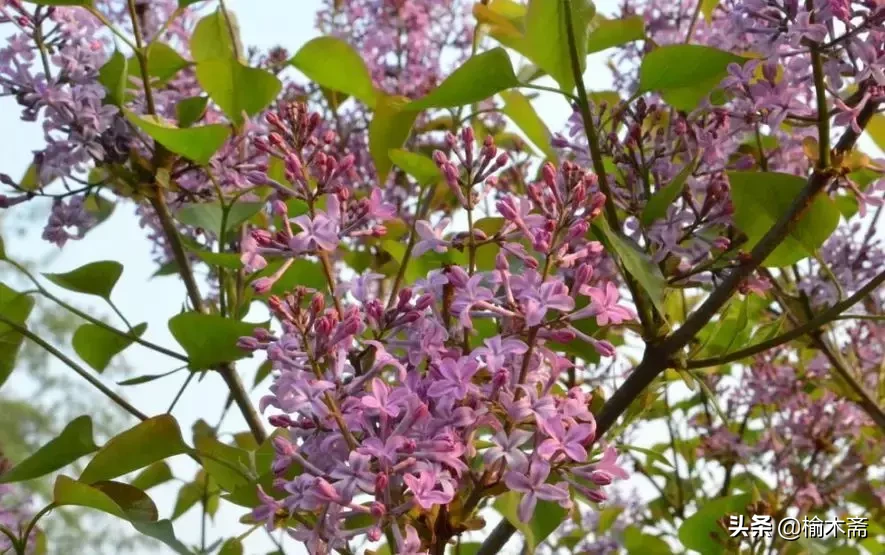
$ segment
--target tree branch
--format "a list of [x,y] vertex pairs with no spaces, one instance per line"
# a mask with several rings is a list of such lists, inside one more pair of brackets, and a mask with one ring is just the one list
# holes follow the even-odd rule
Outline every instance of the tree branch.
[[[878,275],[854,294],[843,301],[835,304],[806,323],[778,336],[731,353],[718,357],[714,357],[689,361],[685,364],[685,368],[694,369],[703,368],[725,364],[739,360],[765,351],[778,346],[807,334],[811,334],[827,323],[837,319],[841,319],[841,313],[855,305],[881,285],[885,280],[885,272]],[[855,318],[863,318],[863,315],[856,315]]]
[[0,322],[32,341],[64,363],[116,404],[140,420],[147,420],[149,417],[140,411],[97,379],[88,371],[83,368],[66,355],[44,340],[23,326],[0,315]]

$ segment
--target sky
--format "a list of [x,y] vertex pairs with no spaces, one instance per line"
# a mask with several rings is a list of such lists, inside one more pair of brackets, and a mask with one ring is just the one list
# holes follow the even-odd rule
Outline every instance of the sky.
[[[167,319],[179,311],[185,297],[184,289],[177,277],[146,278],[156,271],[145,232],[140,228],[132,205],[122,201],[111,218],[91,231],[84,240],[72,243],[60,251],[39,238],[45,221],[24,222],[29,231],[23,236],[11,236],[10,221],[3,232],[8,253],[13,258],[36,260],[52,255],[49,263],[39,268],[40,272],[64,272],[98,260],[119,260],[126,268],[113,294],[113,300],[132,323],[148,322],[145,339],[164,346],[176,346],[166,326]],[[228,6],[238,15],[244,44],[266,48],[283,44],[291,53],[317,34],[312,25],[321,0],[227,0]],[[0,98],[0,171],[15,177],[22,175],[30,162],[33,151],[43,144],[40,125],[19,121],[20,112],[12,98]],[[187,439],[193,422],[202,419],[216,423],[227,390],[219,377],[210,373],[203,382],[188,389],[174,413]],[[164,413],[186,374],[180,373],[168,379],[123,389],[116,386],[112,380],[101,377],[104,382],[119,391],[144,412],[154,414]],[[162,373],[178,366],[175,361],[136,345],[126,351],[125,359],[137,375]],[[244,511],[226,506],[209,522],[208,535],[210,540],[246,531],[237,521]],[[541,98],[536,106],[553,130],[561,129],[570,112],[569,106],[559,98]],[[187,544],[199,539],[200,511],[195,508],[175,522],[176,535]],[[111,318],[112,313],[107,306],[45,284],[64,299],[93,314]],[[161,517],[168,517],[174,505],[178,484],[168,484],[149,491],[161,511]],[[585,77],[591,90],[605,90],[609,85],[608,72],[597,58],[590,63]],[[262,555],[275,549],[264,533],[255,533],[245,541],[246,553]],[[34,393],[26,376],[14,373],[4,392],[26,396]],[[193,476],[195,465],[186,458],[172,462],[175,475],[190,480]],[[246,426],[236,410],[230,410],[223,430],[244,430]],[[256,363],[237,364],[246,384],[251,385]],[[139,555],[171,553],[164,546],[151,544],[149,548],[138,551]],[[11,281],[13,269],[0,264],[0,281]],[[610,12],[615,4],[612,0],[597,2],[601,12]],[[291,554],[305,552],[288,541],[286,553]],[[253,395],[256,401],[263,394],[260,387]],[[489,519],[491,528],[497,518],[493,514]],[[59,373],[68,370],[56,363]],[[137,423],[130,418],[126,425]]]

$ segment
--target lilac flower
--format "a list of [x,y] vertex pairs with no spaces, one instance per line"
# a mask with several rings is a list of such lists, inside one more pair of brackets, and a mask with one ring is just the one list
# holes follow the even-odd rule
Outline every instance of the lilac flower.
[[[404,475],[403,479],[414,497],[415,502],[426,510],[432,509],[434,505],[443,505],[448,503],[454,498],[454,489],[448,480],[442,479],[431,471],[421,471],[417,477],[411,474]],[[438,484],[441,489],[437,489]]]
[[462,357],[458,359],[446,358],[440,362],[437,370],[439,378],[433,382],[426,392],[429,396],[440,399],[445,398],[451,400],[462,400],[470,393],[478,393],[479,389],[471,380],[480,367],[475,360],[467,357]]
[[406,537],[402,543],[402,545],[398,552],[401,555],[423,555],[428,552],[425,550],[421,550],[422,543],[415,528],[412,526],[407,524],[405,528],[406,530]]
[[494,296],[490,290],[481,286],[484,276],[478,273],[468,278],[466,272],[457,267],[451,267],[450,282],[459,273],[463,273],[463,276],[457,279],[460,281],[455,299],[452,302],[451,307],[454,313],[458,315],[460,321],[463,326],[469,329],[473,328],[470,312],[476,304],[491,300]]
[[607,282],[604,289],[589,286],[584,288],[581,292],[590,298],[591,302],[588,308],[590,312],[595,315],[598,326],[617,325],[635,318],[633,312],[627,308],[617,305],[620,297],[617,287],[611,282]]
[[497,431],[492,439],[493,446],[489,447],[484,454],[483,459],[487,465],[491,465],[503,458],[507,464],[508,468],[521,471],[528,467],[528,460],[526,454],[518,448],[523,445],[531,439],[533,433],[523,430],[518,429],[508,434],[502,430]]
[[370,493],[374,490],[374,475],[371,470],[371,457],[355,451],[350,453],[346,464],[342,462],[338,463],[334,469],[330,472],[330,477],[336,480],[334,484],[344,498],[352,498],[359,491]]
[[357,450],[356,452],[376,458],[386,466],[392,465],[396,462],[398,455],[398,451],[407,441],[405,437],[401,436],[393,435],[384,440],[374,437],[369,438],[363,441],[362,445]]
[[567,312],[574,309],[574,300],[568,293],[567,287],[561,281],[547,281],[540,285],[540,289],[525,291],[521,297],[525,306],[526,325],[532,327],[539,325],[543,320],[549,310],[553,309]]
[[[72,197],[68,202],[62,201],[56,201],[53,205],[51,214],[43,233],[43,238],[61,247],[70,239],[80,239],[84,237],[86,232],[94,225],[95,219],[85,210],[83,197]],[[71,228],[75,227],[76,231],[72,232]]]
[[548,463],[542,460],[534,459],[531,463],[527,474],[511,470],[506,473],[504,479],[507,486],[510,490],[524,494],[518,506],[518,517],[523,522],[528,522],[533,514],[538,500],[555,501],[565,508],[571,507],[571,503],[567,486],[560,484],[554,485],[545,483],[550,473],[550,467]]
[[484,340],[485,346],[474,349],[473,356],[482,357],[488,370],[493,373],[502,368],[504,365],[508,356],[513,355],[523,354],[527,351],[528,347],[525,343],[517,339],[502,339],[500,334]]
[[417,242],[413,248],[413,252],[414,256],[419,256],[430,250],[440,253],[445,253],[451,243],[444,240],[443,237],[446,227],[450,224],[450,218],[444,218],[432,228],[428,221],[420,220],[415,223],[415,229],[421,239]]
[[389,387],[384,382],[377,378],[372,379],[372,393],[361,398],[361,402],[371,413],[393,418],[398,416],[402,408],[403,396],[406,392],[399,388],[395,389],[392,396]]
[[595,427],[588,424],[573,424],[566,430],[560,417],[555,415],[554,417],[540,422],[542,428],[548,437],[538,446],[537,454],[548,460],[552,460],[556,454],[562,453],[575,462],[585,462],[588,456],[584,444],[593,439]]
[[283,503],[268,495],[264,490],[260,484],[257,488],[257,492],[260,504],[252,512],[252,518],[259,522],[264,522],[265,527],[270,533],[277,527],[277,519],[284,510]]
[[376,187],[372,189],[368,199],[368,217],[380,220],[387,220],[396,216],[397,211],[394,205],[384,200],[382,190]]
[[337,248],[339,240],[337,223],[322,212],[318,212],[314,218],[304,215],[296,217],[291,221],[303,229],[290,242],[290,248],[296,251],[307,251],[320,250],[332,252]]

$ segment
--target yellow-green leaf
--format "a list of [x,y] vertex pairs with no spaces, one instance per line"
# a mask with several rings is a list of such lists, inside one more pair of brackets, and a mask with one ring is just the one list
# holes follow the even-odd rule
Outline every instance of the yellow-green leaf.
[[371,108],[376,104],[379,94],[374,88],[370,74],[358,52],[345,42],[339,39],[329,36],[316,38],[308,42],[295,54],[290,63],[302,72],[312,81],[332,91],[337,91],[356,98]]
[[99,451],[84,470],[79,479],[83,483],[91,483],[112,479],[145,467],[156,462],[188,451],[188,446],[184,443],[178,423],[171,415],[166,414],[151,418],[111,438]]
[[546,125],[537,113],[529,100],[517,90],[509,90],[500,94],[505,103],[502,112],[514,122],[532,143],[540,149],[549,160],[553,161],[557,160],[557,156],[550,143],[550,132]]
[[408,106],[408,99],[404,97],[386,96],[380,96],[376,105],[376,109],[369,127],[369,147],[380,181],[384,183],[392,166],[388,151],[402,147],[410,133],[418,112]]
[[65,427],[60,434],[41,447],[33,454],[16,465],[10,470],[0,476],[0,483],[18,482],[38,478],[61,468],[98,449],[93,438],[93,430],[91,418],[85,415],[76,418]]
[[231,130],[225,125],[215,124],[196,127],[179,128],[166,121],[154,116],[140,116],[126,110],[126,116],[133,124],[170,151],[185,157],[201,165],[206,165],[227,139]]

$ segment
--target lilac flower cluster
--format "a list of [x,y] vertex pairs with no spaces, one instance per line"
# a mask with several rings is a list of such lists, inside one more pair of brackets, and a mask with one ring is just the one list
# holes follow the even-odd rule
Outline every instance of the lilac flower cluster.
[[[518,516],[527,522],[541,499],[570,507],[572,491],[594,502],[605,500],[604,486],[625,475],[611,446],[597,459],[589,451],[596,438],[588,394],[579,387],[564,390],[558,383],[574,362],[557,353],[553,343],[586,342],[607,358],[615,353],[611,344],[578,330],[573,324],[592,318],[601,329],[634,319],[633,310],[620,304],[614,285],[593,280],[593,266],[602,248],[585,239],[591,221],[599,215],[604,201],[593,175],[568,162],[559,171],[548,165],[525,199],[510,195],[497,203],[506,221],[496,234],[445,234],[446,225],[418,221],[415,255],[432,250],[496,248],[495,265],[491,272],[451,265],[433,271],[410,287],[391,292],[386,303],[376,274],[356,276],[344,296],[331,279],[332,307],[324,294],[300,288],[283,298],[270,297],[269,305],[284,327],[279,335],[260,330],[239,342],[244,349],[265,351],[275,370],[275,381],[260,407],[278,409],[269,421],[288,432],[275,438],[277,483],[253,515],[272,528],[285,520],[281,515],[317,514],[312,524],[300,523],[289,531],[317,554],[343,546],[353,537],[365,535],[376,541],[386,530],[393,534],[397,553],[416,553],[435,536],[456,533],[480,501],[502,486],[523,494]],[[285,160],[287,185],[260,174],[249,177],[274,188],[276,213],[282,217],[280,230],[254,230],[243,244],[243,263],[252,270],[263,268],[269,257],[315,256],[327,265],[345,243],[386,232],[375,223],[394,215],[375,193],[355,202],[347,174],[352,162],[347,155],[338,161],[315,135],[319,118],[297,105],[267,119],[274,131],[255,146]],[[455,197],[468,212],[492,190],[498,171],[509,163],[490,138],[477,145],[471,128],[447,138],[448,151],[433,155]],[[304,202],[307,212],[291,219],[282,204],[291,198]],[[454,508],[461,502],[461,521],[436,507]],[[347,524],[358,517],[369,519],[357,528]],[[258,280],[256,288],[264,292],[270,284]]]
[[[27,512],[27,503],[22,501],[20,493],[12,485],[0,484],[0,526],[17,536],[22,534],[31,517]],[[0,553],[5,553],[13,548],[11,540],[6,534],[0,532]],[[0,475],[7,471],[12,465],[0,454]],[[28,548],[28,553],[33,553],[36,546],[36,534],[29,537]]]
[[[693,166],[678,201],[667,209],[666,215],[649,224],[628,217],[625,228],[638,243],[649,245],[655,257],[687,282],[704,283],[717,276],[710,268],[726,268],[741,246],[731,227],[731,206],[727,171],[750,169],[806,175],[813,162],[808,149],[816,143],[815,89],[811,70],[810,47],[824,49],[823,65],[834,131],[858,130],[857,117],[867,104],[884,99],[885,35],[881,31],[885,9],[877,2],[815,2],[810,12],[806,3],[775,0],[730,0],[721,2],[710,17],[695,18],[696,2],[652,2],[626,2],[623,12],[640,14],[646,19],[646,32],[656,46],[689,42],[758,58],[729,65],[729,73],[720,86],[726,102],[705,102],[689,114],[672,110],[656,95],[627,105],[599,102],[594,113],[595,124],[607,133],[601,147],[617,166],[617,174],[608,176],[616,205],[629,214],[640,215],[651,195],[662,189],[689,166]],[[842,189],[857,200],[862,215],[868,205],[882,204],[882,164],[845,163],[844,177],[833,181],[831,195]],[[636,68],[644,52],[634,43],[614,56],[615,82],[627,94],[636,89]],[[553,144],[586,165],[590,157],[580,113],[575,113],[565,134],[556,136]],[[872,169],[874,178],[859,179],[854,170]]]
[[470,48],[473,30],[470,21],[471,3],[459,0],[357,0],[344,3],[328,0],[317,15],[317,28],[325,34],[338,37],[352,44],[361,55],[377,87],[387,93],[415,98],[427,93],[436,86],[447,72],[444,68],[455,66]]
[[[35,184],[47,184],[56,179],[74,179],[85,174],[93,162],[109,162],[126,156],[128,149],[125,128],[118,123],[118,110],[113,106],[104,104],[105,89],[98,81],[98,71],[107,58],[106,42],[101,36],[102,24],[86,11],[78,8],[45,7],[27,8],[16,0],[0,5],[0,24],[16,28],[0,51],[0,96],[13,96],[22,108],[22,118],[26,121],[42,121],[46,146],[34,154]],[[70,238],[81,238],[93,221],[84,211],[82,196],[65,200],[57,198],[43,237],[61,246]],[[11,205],[29,198],[25,192],[15,198],[4,197],[4,204]],[[3,183],[13,183],[6,175]]]

